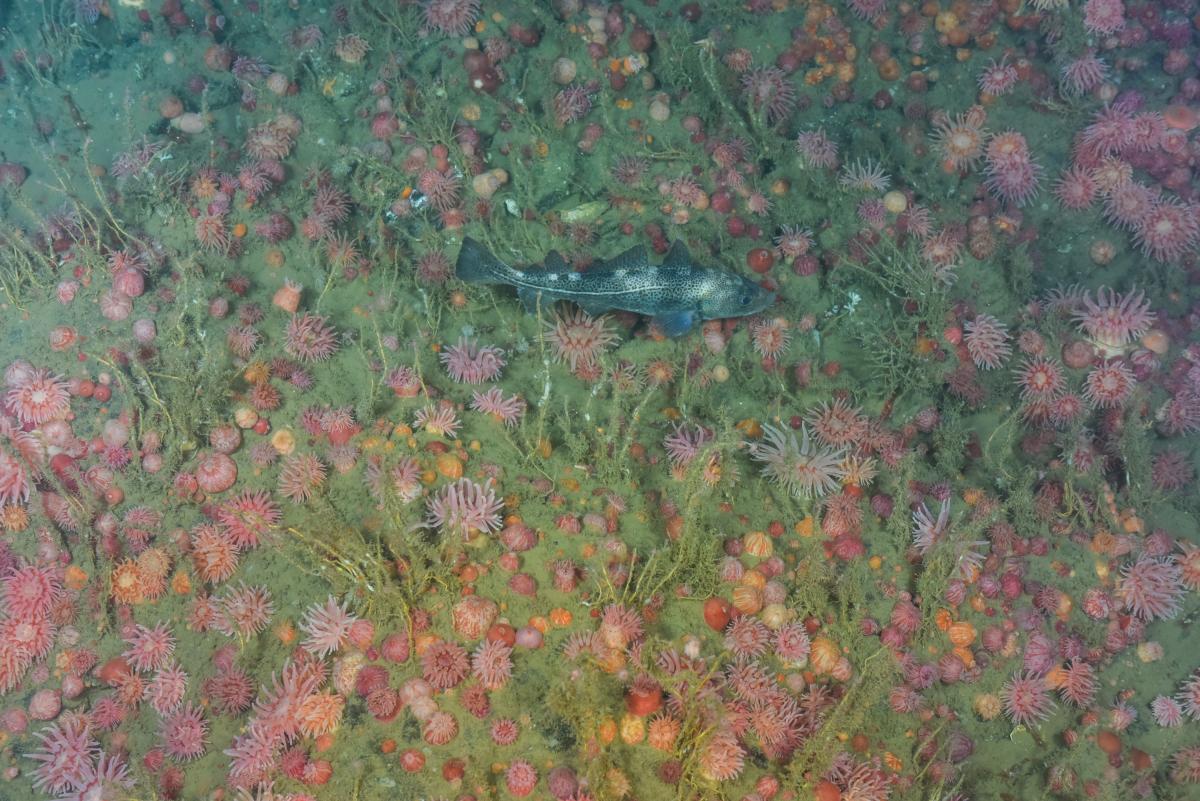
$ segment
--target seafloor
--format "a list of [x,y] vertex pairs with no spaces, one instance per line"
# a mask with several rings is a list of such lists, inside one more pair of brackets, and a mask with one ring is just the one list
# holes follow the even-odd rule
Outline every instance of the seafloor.
[[[13,0],[0,18],[0,799],[541,800],[545,801],[1195,799],[1200,796],[1200,640],[1187,632],[1200,607],[1196,432],[1200,430],[1199,5],[1193,0],[897,0],[548,3],[463,0]],[[583,275],[633,247],[657,261],[679,240],[697,263],[757,282],[778,301],[755,315],[700,321],[677,338],[615,301],[545,304],[528,314],[511,288],[458,281],[453,266],[465,236],[531,275],[552,250]],[[667,283],[664,303],[702,303],[694,282]],[[653,274],[643,258],[621,274],[635,293]]]

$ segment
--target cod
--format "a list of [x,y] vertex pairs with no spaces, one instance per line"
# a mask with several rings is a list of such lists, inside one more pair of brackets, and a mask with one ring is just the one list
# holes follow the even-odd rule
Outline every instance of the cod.
[[648,316],[667,336],[678,337],[690,331],[697,321],[753,315],[771,306],[776,294],[737,274],[697,264],[682,241],[675,241],[660,264],[651,264],[645,246],[636,246],[611,259],[594,264],[582,273],[571,269],[556,251],[548,253],[541,269],[520,269],[506,264],[471,237],[465,237],[456,262],[456,277],[468,283],[514,286],[527,311],[535,312],[540,304],[547,305],[558,300],[570,300],[592,315],[616,309]]

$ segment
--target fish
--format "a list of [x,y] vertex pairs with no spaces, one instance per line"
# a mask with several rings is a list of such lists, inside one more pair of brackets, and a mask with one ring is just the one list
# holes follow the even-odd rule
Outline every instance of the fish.
[[513,286],[527,311],[535,314],[539,307],[560,300],[572,301],[592,316],[616,309],[648,316],[670,338],[685,335],[699,321],[747,316],[759,313],[775,303],[776,294],[735,273],[700,265],[693,260],[684,242],[676,239],[659,265],[651,263],[646,248],[640,245],[579,272],[572,270],[559,253],[550,250],[541,269],[523,270],[505,263],[476,240],[465,236],[455,265],[455,276],[468,283]]

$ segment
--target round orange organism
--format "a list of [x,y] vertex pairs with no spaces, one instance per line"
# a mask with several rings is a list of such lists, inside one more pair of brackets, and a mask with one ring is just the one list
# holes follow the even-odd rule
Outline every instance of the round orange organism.
[[132,669],[127,661],[122,657],[113,657],[103,664],[97,673],[98,678],[104,683],[110,686],[113,686],[120,682],[124,676],[132,673]]
[[948,637],[953,645],[963,647],[970,645],[975,639],[976,635],[976,631],[974,627],[971,623],[964,621],[959,621],[951,624],[947,630]]
[[705,601],[703,608],[703,616],[706,624],[715,631],[723,631],[730,621],[732,609],[728,601],[720,597],[711,597]]
[[758,590],[762,590],[766,584],[766,578],[764,574],[756,569],[744,571],[739,583],[744,586],[751,587]]
[[488,630],[485,636],[488,642],[500,641],[511,647],[515,646],[516,634],[515,629],[510,625],[503,623],[494,623]]
[[949,611],[945,609],[939,609],[935,614],[935,624],[940,631],[948,631],[953,621],[952,617]]
[[265,362],[259,361],[252,361],[243,369],[243,377],[246,382],[251,385],[261,383],[267,381],[270,376],[270,371],[268,366]]
[[191,592],[192,586],[189,576],[186,571],[181,570],[176,572],[173,576],[170,584],[172,592],[178,595],[186,595]]
[[1056,690],[1062,687],[1065,682],[1067,674],[1061,665],[1053,668],[1046,673],[1044,679],[1047,688]]
[[675,541],[682,537],[684,522],[683,517],[679,515],[675,515],[667,519],[665,527],[665,532],[670,540]]
[[976,713],[982,720],[989,721],[994,719],[999,716],[1002,710],[1002,703],[1000,699],[997,695],[990,693],[986,693],[976,696],[973,702],[973,707]]
[[733,605],[736,609],[744,614],[756,614],[762,609],[763,603],[762,591],[755,586],[747,585],[739,585],[732,591]]
[[633,715],[641,717],[647,716],[659,710],[662,705],[662,690],[656,683],[645,683],[635,682],[628,690],[625,698],[627,711]]
[[76,565],[69,565],[64,574],[64,584],[70,589],[77,591],[81,590],[86,586],[88,579],[88,574]]
[[757,558],[762,559],[770,557],[773,552],[773,543],[771,539],[765,532],[759,531],[751,531],[744,535],[742,539],[743,548],[746,553]]
[[1111,756],[1120,753],[1122,746],[1120,738],[1117,734],[1109,730],[1101,730],[1097,735],[1096,740],[1097,746],[1105,753]]
[[439,473],[443,476],[450,479],[455,480],[462,477],[464,468],[462,461],[453,453],[447,452],[439,455],[436,460],[436,466]]
[[841,801],[841,790],[837,785],[828,780],[823,780],[814,786],[813,793],[813,797],[814,801]]
[[16,505],[4,505],[0,517],[2,520],[2,526],[5,531],[13,533],[24,531],[28,526],[28,514],[24,507]]
[[111,578],[111,590],[112,596],[118,603],[133,604],[142,602],[145,597],[143,580],[136,563],[131,558],[114,567]]
[[275,293],[272,300],[273,305],[289,313],[294,314],[298,309],[302,293],[302,286],[286,278],[284,284]]
[[273,633],[280,643],[286,646],[293,644],[296,640],[297,634],[296,630],[293,624],[287,620],[283,620],[276,625],[273,629]]
[[837,644],[828,638],[818,637],[811,642],[810,662],[814,670],[819,674],[830,673],[841,658],[841,653]]
[[668,715],[659,715],[650,720],[648,726],[648,736],[647,741],[649,745],[657,750],[671,752],[681,731],[681,724],[677,719]]
[[1163,119],[1168,127],[1184,131],[1189,131],[1200,125],[1200,110],[1183,104],[1172,104],[1163,109]]

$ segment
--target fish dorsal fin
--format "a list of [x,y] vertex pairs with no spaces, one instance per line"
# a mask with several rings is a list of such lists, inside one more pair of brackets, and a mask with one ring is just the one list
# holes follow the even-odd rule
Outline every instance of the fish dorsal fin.
[[628,269],[648,266],[648,255],[645,247],[641,245],[632,247],[612,258],[595,264],[589,268],[589,272],[609,270]]
[[667,267],[682,268],[691,266],[692,262],[689,250],[682,240],[677,239],[671,246],[664,259],[662,266]]
[[556,250],[552,250],[546,254],[544,262],[544,268],[547,272],[554,273],[559,273],[567,271],[567,264],[562,256]]

